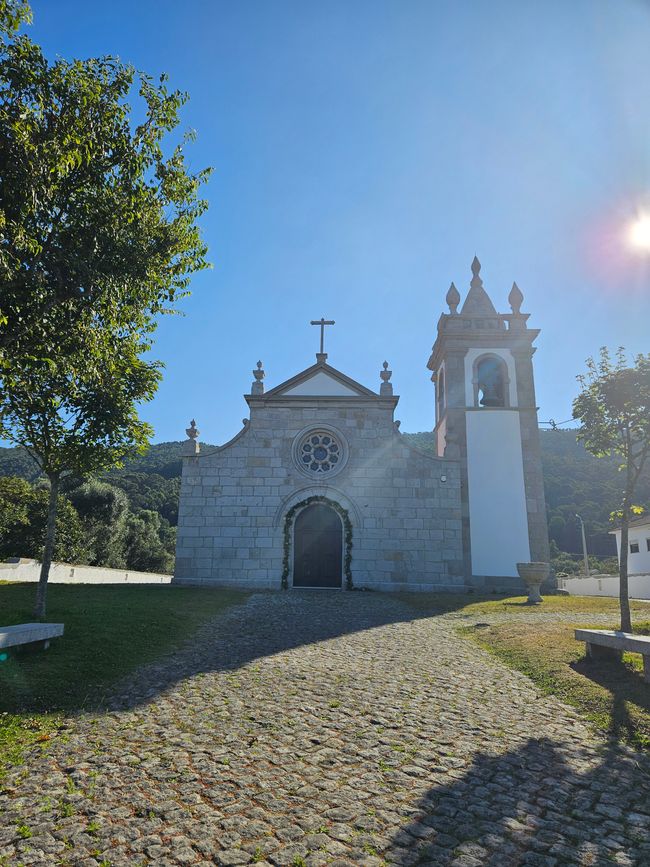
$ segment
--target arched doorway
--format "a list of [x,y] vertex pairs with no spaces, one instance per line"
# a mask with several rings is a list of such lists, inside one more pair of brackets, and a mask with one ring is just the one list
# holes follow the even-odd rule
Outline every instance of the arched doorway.
[[300,511],[294,523],[294,554],[293,587],[342,588],[343,535],[341,518],[333,508],[323,504],[313,504]]

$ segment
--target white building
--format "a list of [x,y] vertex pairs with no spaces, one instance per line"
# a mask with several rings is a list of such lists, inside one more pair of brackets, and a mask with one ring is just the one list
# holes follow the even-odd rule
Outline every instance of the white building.
[[[650,516],[646,516],[630,522],[629,528],[628,551],[628,575],[650,574]],[[610,531],[616,538],[617,552],[620,563],[621,545],[621,529]]]

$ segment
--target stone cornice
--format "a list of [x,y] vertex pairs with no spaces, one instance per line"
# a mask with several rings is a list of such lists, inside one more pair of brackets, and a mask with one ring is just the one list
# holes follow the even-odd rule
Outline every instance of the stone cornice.
[[465,354],[470,349],[489,348],[498,348],[509,349],[513,355],[522,354],[532,355],[536,350],[532,345],[539,334],[541,329],[529,329],[510,329],[501,331],[477,330],[467,330],[439,333],[427,363],[427,368],[432,371],[437,371],[443,357],[455,353]]
[[316,404],[327,404],[331,406],[339,406],[349,408],[356,405],[368,406],[372,405],[388,409],[395,409],[399,400],[399,396],[385,397],[373,394],[365,395],[336,396],[300,395],[275,395],[270,392],[267,394],[259,395],[245,394],[244,398],[251,409],[269,405],[276,407],[280,406],[293,407],[312,407]]

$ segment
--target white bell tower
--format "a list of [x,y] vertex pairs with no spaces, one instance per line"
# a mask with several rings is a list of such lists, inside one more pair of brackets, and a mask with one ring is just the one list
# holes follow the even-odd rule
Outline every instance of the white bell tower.
[[463,548],[466,581],[474,586],[509,589],[517,575],[516,562],[549,561],[549,549],[532,359],[535,350],[532,345],[540,330],[527,328],[528,315],[520,312],[523,296],[515,282],[508,297],[512,313],[498,314],[480,279],[480,261],[475,257],[472,263],[472,278],[468,294],[459,313],[460,294],[452,282],[446,298],[450,313],[440,315],[437,337],[428,364],[436,389],[436,438],[438,455],[461,461]]

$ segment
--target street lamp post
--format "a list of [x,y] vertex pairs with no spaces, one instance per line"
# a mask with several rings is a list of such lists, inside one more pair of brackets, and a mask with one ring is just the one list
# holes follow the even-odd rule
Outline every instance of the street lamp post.
[[582,544],[584,564],[585,577],[589,577],[589,566],[587,548],[585,532],[584,522],[580,515],[576,513],[575,517],[580,521],[581,528]]

